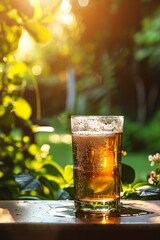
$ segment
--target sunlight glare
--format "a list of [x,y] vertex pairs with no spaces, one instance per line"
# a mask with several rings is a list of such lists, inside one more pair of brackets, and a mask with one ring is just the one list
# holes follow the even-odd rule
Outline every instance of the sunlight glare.
[[56,37],[56,34],[58,38],[62,38],[64,33],[62,25],[61,25],[57,23],[58,24],[54,24],[51,30],[52,30],[52,32]]
[[36,76],[37,76],[41,75],[42,71],[42,70],[41,66],[37,65],[34,65],[32,68],[32,73]]
[[73,26],[75,22],[75,18],[71,11],[72,10],[72,6],[70,2],[70,0],[63,0],[60,6],[60,9],[57,15],[58,20],[64,24],[69,26]]
[[15,222],[15,221],[12,215],[9,210],[10,209],[0,208],[0,217],[1,215],[0,219],[0,223],[8,223]]
[[49,126],[37,126],[36,128],[35,126],[34,132],[54,132],[54,128]]
[[40,1],[38,0],[29,0],[32,7],[33,6],[35,5],[37,1]]
[[33,41],[27,31],[23,30],[23,32],[19,42],[17,51],[16,56],[16,58],[21,61],[30,61],[30,60],[32,57],[32,53],[34,48],[34,44]]
[[27,31],[24,30],[22,34],[22,36],[19,42],[19,44],[18,48],[22,51],[31,51],[32,49],[31,50],[32,47],[31,42],[31,38],[27,32]]
[[65,13],[61,18],[63,23],[67,25],[72,25],[74,21],[74,19],[73,15],[69,13]]
[[57,20],[62,23],[70,27],[75,26],[75,18],[73,14],[71,13],[67,13],[59,12],[57,15]]
[[81,7],[85,7],[89,4],[89,0],[78,0],[78,2]]
[[63,13],[66,13],[70,12],[72,7],[70,1],[68,0],[63,0],[61,4],[60,8]]

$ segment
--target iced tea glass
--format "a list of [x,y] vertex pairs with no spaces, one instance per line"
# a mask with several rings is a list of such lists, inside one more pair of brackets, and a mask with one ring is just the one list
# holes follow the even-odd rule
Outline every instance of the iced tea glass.
[[120,192],[122,156],[122,140],[124,117],[122,116],[81,116],[73,115],[71,118],[72,146],[74,179],[74,188],[75,192],[74,199],[76,213],[81,212],[91,214],[97,213],[116,216],[120,213]]

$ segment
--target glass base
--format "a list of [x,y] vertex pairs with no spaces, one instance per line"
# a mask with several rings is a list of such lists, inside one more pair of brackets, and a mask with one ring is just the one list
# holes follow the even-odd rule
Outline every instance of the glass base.
[[100,200],[76,200],[74,201],[75,205],[75,208],[76,216],[81,216],[83,215],[87,217],[88,216],[96,215],[98,216],[102,215],[113,216],[120,216],[120,200],[118,199],[117,201],[117,199],[112,201]]

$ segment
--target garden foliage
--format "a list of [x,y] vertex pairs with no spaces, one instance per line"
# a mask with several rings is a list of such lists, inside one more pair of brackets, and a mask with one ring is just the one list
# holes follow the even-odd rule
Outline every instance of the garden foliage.
[[[38,90],[35,77],[32,73],[30,67],[24,62],[20,62],[16,60],[15,55],[23,29],[31,35],[34,40],[40,44],[44,44],[51,39],[51,35],[46,25],[48,22],[53,20],[54,15],[53,13],[60,2],[56,1],[52,1],[50,8],[47,7],[42,9],[40,5],[35,8],[31,6],[28,0],[5,0],[0,2],[0,199],[38,198],[45,199],[56,199],[63,196],[70,197],[64,190],[73,185],[72,167],[67,165],[64,169],[55,162],[49,152],[48,145],[40,147],[35,142],[34,133],[37,126],[31,121],[32,107],[24,97],[24,91],[29,81],[34,84],[38,104],[40,104],[39,100]],[[37,119],[40,120],[40,105],[37,106]]]

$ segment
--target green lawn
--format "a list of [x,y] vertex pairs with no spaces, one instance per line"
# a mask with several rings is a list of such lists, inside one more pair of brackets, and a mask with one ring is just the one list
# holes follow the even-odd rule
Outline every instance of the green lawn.
[[[66,137],[68,136],[69,140],[68,138],[69,143],[61,141],[64,136],[64,135],[51,133],[38,133],[36,136],[36,140],[39,145],[45,144],[49,144],[50,146],[50,153],[53,157],[54,160],[63,167],[64,167],[68,164],[72,164],[72,155],[71,140],[68,135],[65,136]],[[148,173],[154,169],[154,168],[150,166],[150,163],[148,159],[148,154],[144,153],[135,153],[131,152],[130,154],[128,151],[127,156],[126,156],[122,158],[122,163],[126,164],[134,168],[135,172],[135,181],[146,181],[147,179],[147,173]]]

